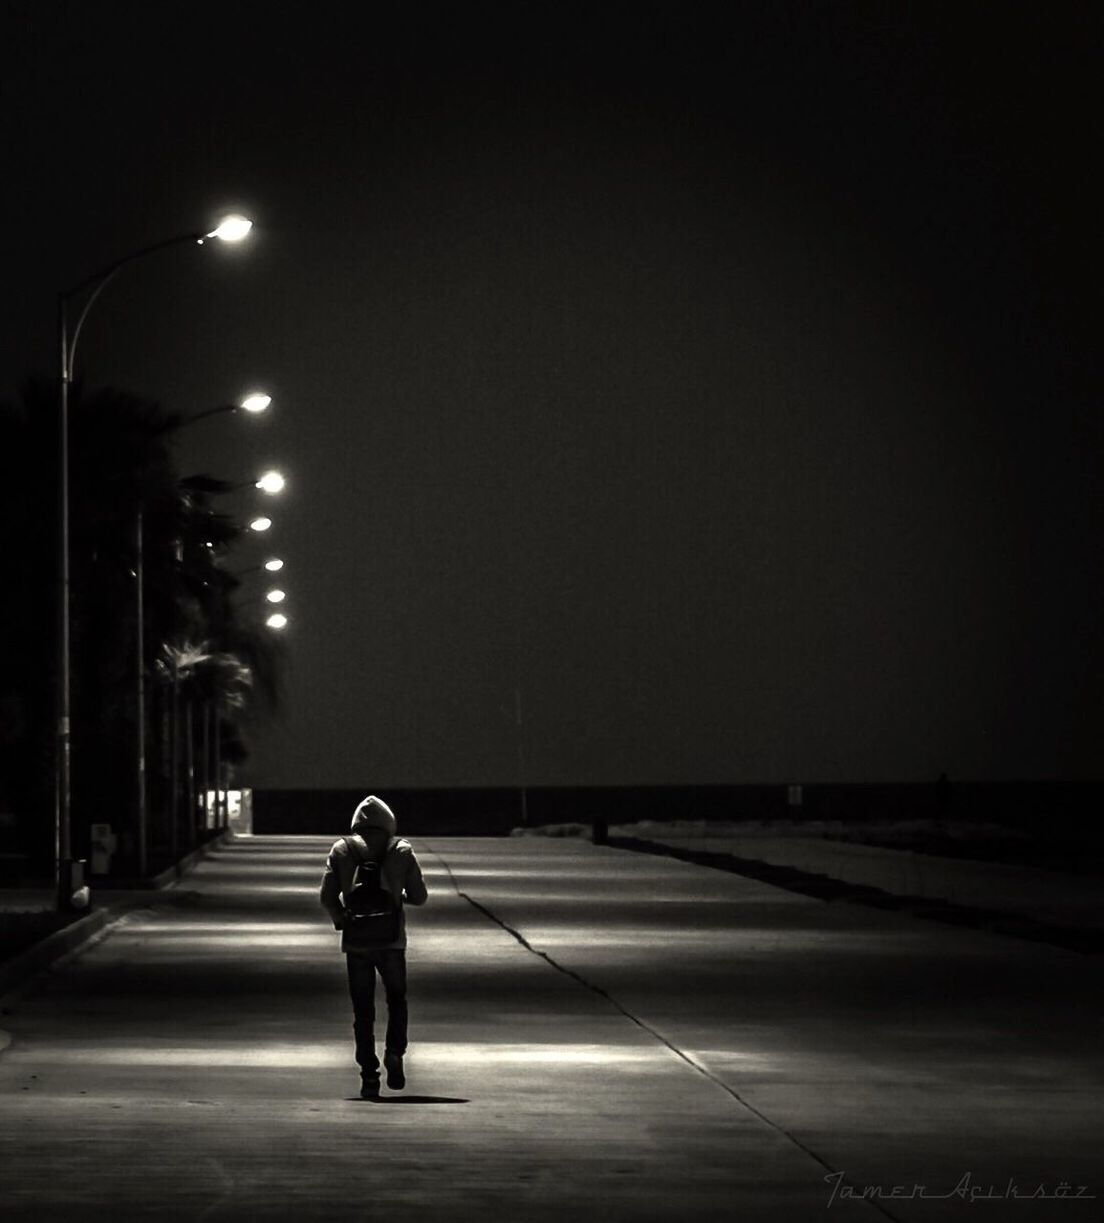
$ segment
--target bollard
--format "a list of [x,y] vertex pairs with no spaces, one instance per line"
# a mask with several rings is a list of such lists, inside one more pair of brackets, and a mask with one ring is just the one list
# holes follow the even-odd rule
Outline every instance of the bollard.
[[86,882],[87,860],[69,860],[62,863],[62,899],[66,908],[77,911],[87,909],[90,904],[90,889]]

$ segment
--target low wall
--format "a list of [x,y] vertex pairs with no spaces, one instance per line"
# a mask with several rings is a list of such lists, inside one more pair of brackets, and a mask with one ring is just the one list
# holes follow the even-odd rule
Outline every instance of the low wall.
[[610,824],[649,820],[832,819],[862,820],[927,818],[987,821],[1031,832],[1052,833],[1094,842],[1102,838],[1098,813],[1104,800],[1104,783],[1040,782],[990,782],[831,784],[803,784],[798,807],[789,788],[781,785],[612,787],[534,787],[525,791],[524,810],[521,790],[506,787],[461,789],[402,788],[309,790],[254,790],[254,831],[259,834],[332,834],[345,828],[358,802],[369,792],[375,792],[396,811],[401,829],[412,834],[505,835],[515,826],[603,820]]

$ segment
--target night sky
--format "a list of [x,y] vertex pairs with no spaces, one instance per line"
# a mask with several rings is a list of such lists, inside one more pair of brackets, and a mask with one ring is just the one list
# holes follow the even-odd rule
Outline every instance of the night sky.
[[[1099,778],[1104,727],[1100,376],[1102,13],[1099,4],[747,3],[714,17],[675,4],[490,6],[55,3],[4,3],[0,96],[6,245],[0,359],[3,395],[54,366],[54,293],[142,244],[208,226],[229,206],[255,218],[255,237],[237,249],[180,247],[128,269],[100,300],[82,339],[77,372],[189,413],[264,386],[275,398],[267,420],[220,416],[179,438],[181,468],[241,481],[276,463],[291,480],[267,541],[287,562],[289,668],[282,719],[255,735],[245,780],[259,786],[514,785],[560,784]],[[244,491],[226,505],[245,515],[255,501]],[[263,582],[241,589],[260,611]]]

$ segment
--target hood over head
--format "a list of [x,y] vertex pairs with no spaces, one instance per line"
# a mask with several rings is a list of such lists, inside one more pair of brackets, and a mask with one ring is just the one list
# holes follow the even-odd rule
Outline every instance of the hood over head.
[[374,795],[369,795],[357,807],[351,820],[351,829],[354,833],[372,829],[379,829],[393,836],[396,832],[396,817],[386,803]]

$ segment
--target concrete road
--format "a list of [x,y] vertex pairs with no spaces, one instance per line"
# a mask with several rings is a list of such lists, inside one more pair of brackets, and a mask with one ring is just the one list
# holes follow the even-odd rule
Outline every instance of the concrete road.
[[1104,1217],[1104,1162],[1099,1155],[1102,973],[1099,958],[796,895],[709,868],[570,841],[531,839],[416,839],[432,893],[425,909],[410,911],[411,1043],[407,1091],[372,1104],[358,1099],[343,962],[315,894],[327,842],[293,837],[239,839],[146,909],[126,915],[97,943],[3,1008],[0,1064],[0,1219],[364,1220],[718,1220],[901,1219],[1089,1220]]

